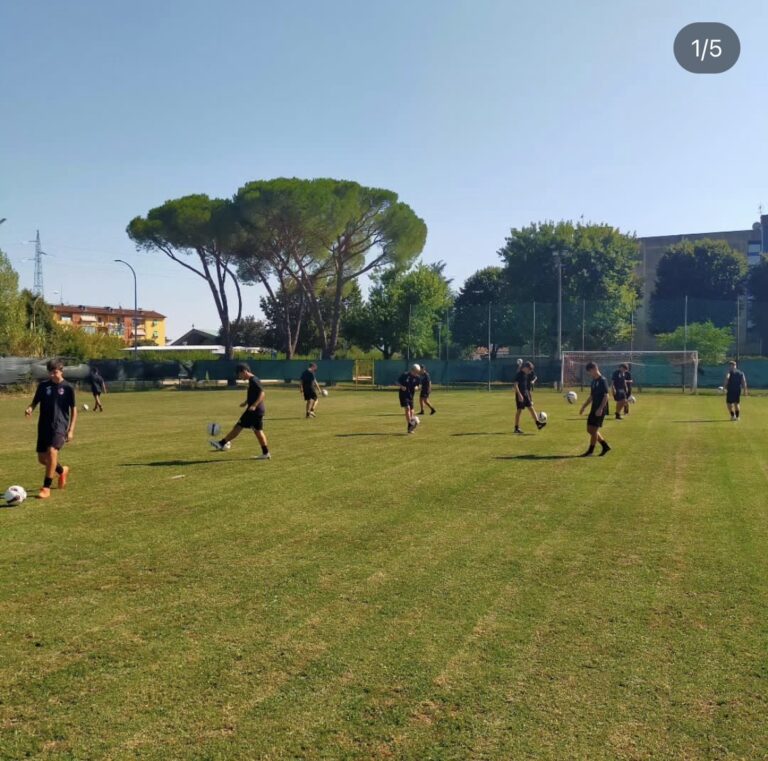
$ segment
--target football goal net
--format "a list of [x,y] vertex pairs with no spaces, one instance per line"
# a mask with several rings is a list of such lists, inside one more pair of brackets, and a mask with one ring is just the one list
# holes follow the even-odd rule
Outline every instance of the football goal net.
[[591,380],[584,366],[590,361],[596,362],[600,368],[603,375],[609,379],[621,363],[628,364],[635,389],[650,387],[675,387],[695,393],[698,385],[699,360],[697,351],[636,351],[632,352],[602,351],[564,351],[561,365],[561,389],[588,386]]

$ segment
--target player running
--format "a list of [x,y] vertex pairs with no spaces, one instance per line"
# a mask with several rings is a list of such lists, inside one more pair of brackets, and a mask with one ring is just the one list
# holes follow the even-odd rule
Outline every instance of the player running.
[[533,374],[534,366],[532,362],[528,361],[522,363],[520,369],[515,377],[514,386],[516,397],[516,412],[514,434],[524,434],[519,425],[522,412],[526,407],[529,411],[539,431],[546,426],[546,422],[540,421],[534,407],[531,396],[531,385],[529,385],[529,377]]
[[27,417],[31,416],[35,408],[40,405],[36,450],[39,463],[45,467],[45,475],[43,485],[38,494],[38,498],[45,499],[50,497],[54,474],[58,475],[58,486],[60,490],[66,487],[70,468],[59,463],[59,452],[65,444],[73,439],[77,417],[77,412],[74,388],[63,378],[63,364],[58,358],[47,362],[49,379],[38,384],[33,400],[24,412]]
[[420,406],[419,415],[425,415],[424,407],[425,405],[431,410],[430,415],[434,415],[437,411],[432,405],[429,400],[431,392],[431,379],[426,367],[422,365],[421,372],[421,381],[419,398]]
[[412,435],[417,424],[415,421],[416,417],[413,410],[415,390],[421,385],[421,367],[417,364],[413,364],[408,372],[402,373],[398,379],[399,389],[399,399],[400,405],[404,410],[407,423],[407,433]]
[[101,375],[98,367],[93,367],[89,376],[88,375],[88,380],[94,399],[94,412],[99,411],[103,411],[103,406],[101,402],[101,393],[107,393],[107,387],[103,377]]
[[245,363],[241,363],[236,366],[236,376],[238,380],[248,380],[246,401],[239,406],[247,408],[232,429],[225,437],[219,440],[210,440],[210,444],[215,450],[222,451],[229,450],[231,446],[230,442],[238,436],[245,429],[252,429],[262,449],[262,454],[253,458],[259,460],[270,460],[271,456],[269,451],[267,439],[263,431],[263,420],[265,413],[265,407],[264,403],[265,393],[258,380]]
[[591,402],[591,408],[587,422],[587,430],[590,435],[590,442],[588,450],[581,455],[583,457],[592,456],[596,443],[600,443],[602,449],[600,456],[606,455],[611,448],[600,432],[606,414],[608,410],[609,388],[607,380],[600,372],[598,365],[590,361],[586,366],[586,370],[592,378],[590,391],[590,395],[579,410],[581,415]]
[[726,404],[733,422],[737,422],[740,418],[740,402],[742,391],[744,395],[748,395],[747,383],[745,375],[742,370],[737,369],[737,365],[736,361],[732,360],[728,362],[729,370],[725,378],[724,384],[726,391]]
[[300,378],[301,385],[300,390],[306,403],[306,408],[305,410],[307,419],[315,417],[315,410],[317,405],[320,388],[316,378],[317,364],[312,362],[302,374]]
[[622,411],[628,414],[629,410],[629,387],[627,382],[628,366],[622,362],[612,376],[612,390],[614,401],[616,402],[615,417],[618,421],[622,419]]

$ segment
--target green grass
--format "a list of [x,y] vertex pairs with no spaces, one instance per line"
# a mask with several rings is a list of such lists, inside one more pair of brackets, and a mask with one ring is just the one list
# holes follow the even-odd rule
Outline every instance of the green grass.
[[[747,399],[741,424],[727,422],[722,396],[643,395],[627,420],[605,425],[613,450],[607,458],[564,459],[585,449],[584,419],[550,391],[537,393],[538,406],[549,411],[550,425],[541,434],[513,437],[511,392],[435,392],[438,413],[407,438],[394,392],[330,392],[314,421],[303,420],[299,393],[269,389],[267,428],[274,460],[257,463],[254,435],[245,432],[224,455],[208,451],[204,424],[236,420],[241,391],[109,394],[104,415],[82,412],[76,439],[62,453],[73,472],[68,490],[0,512],[0,758],[113,759],[600,759],[756,759],[768,756],[768,446],[768,399]],[[22,418],[26,397],[0,399],[0,484],[21,483],[35,493],[42,475],[34,456],[35,424]]]

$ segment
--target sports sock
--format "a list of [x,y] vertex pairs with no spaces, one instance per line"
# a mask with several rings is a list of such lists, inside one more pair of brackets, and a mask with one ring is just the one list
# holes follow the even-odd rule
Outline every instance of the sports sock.
[[62,465],[61,464],[57,464],[55,472],[59,475],[61,475],[64,471],[64,469]]
[[261,446],[262,452],[264,455],[268,454],[269,452],[268,446],[264,445]]
[[223,447],[227,443],[225,438],[221,438],[223,439],[219,440],[219,444]]
[[735,418],[736,416],[737,420],[740,416],[740,411],[737,410],[735,414]]
[[43,487],[46,488],[50,488],[52,484],[53,480],[52,478],[45,477]]

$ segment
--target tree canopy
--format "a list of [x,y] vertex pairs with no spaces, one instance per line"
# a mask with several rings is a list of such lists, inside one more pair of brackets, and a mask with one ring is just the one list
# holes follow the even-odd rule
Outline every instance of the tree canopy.
[[733,330],[729,327],[717,327],[711,320],[701,323],[694,323],[687,325],[687,331],[684,325],[678,326],[675,330],[668,333],[658,334],[657,339],[659,347],[664,350],[680,350],[685,349],[698,351],[700,361],[709,364],[716,364],[721,363],[725,360],[726,354],[733,342]]

